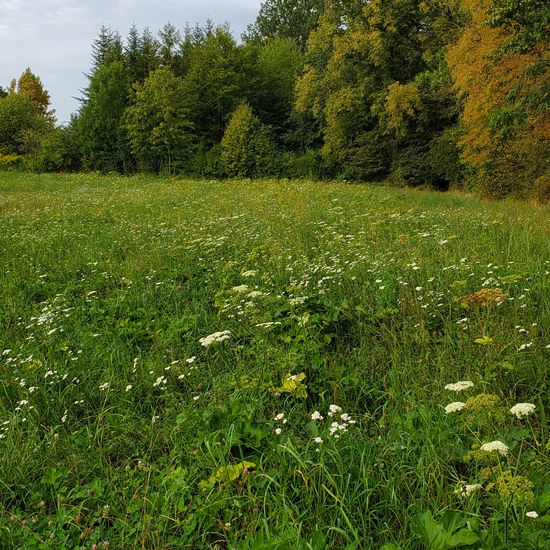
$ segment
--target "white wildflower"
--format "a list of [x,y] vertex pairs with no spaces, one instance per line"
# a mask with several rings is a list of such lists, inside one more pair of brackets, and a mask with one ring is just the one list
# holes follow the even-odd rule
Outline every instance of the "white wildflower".
[[487,452],[497,452],[503,455],[506,455],[510,449],[504,443],[498,440],[496,440],[491,442],[481,445],[480,450]]
[[275,434],[278,435],[280,435],[282,433],[282,429],[280,428],[276,428],[275,430]]
[[100,391],[103,391],[109,388],[110,384],[111,383],[107,382],[102,384],[99,386]]
[[226,331],[216,332],[200,339],[199,342],[203,347],[207,347],[213,344],[222,342],[231,338],[231,332],[228,330],[224,330]]
[[252,270],[248,270],[243,272],[240,274],[244,277],[252,277],[256,276],[257,272],[258,271]]
[[452,402],[445,407],[445,412],[448,414],[455,412],[457,412],[463,409],[465,405],[465,403],[461,402]]
[[331,404],[329,407],[329,411],[328,415],[331,416],[342,411],[342,408],[334,404]]
[[454,391],[455,392],[459,392],[470,388],[474,386],[474,383],[471,381],[459,381],[459,382],[448,384],[445,387],[446,390]]
[[314,411],[316,412],[312,413],[311,418],[313,420],[322,420],[325,418],[318,412],[320,411]]
[[314,440],[314,442],[318,444],[322,444],[323,443],[323,439],[320,437],[316,437]]
[[153,384],[153,387],[156,387],[161,385],[166,385],[167,381],[165,377],[163,376],[159,376],[155,381]]
[[518,403],[511,408],[510,411],[513,414],[519,419],[520,419],[533,413],[536,407],[534,404],[528,403]]
[[196,356],[193,356],[191,357],[187,359],[186,358],[186,363],[191,364],[196,360]]
[[125,389],[126,392],[128,392],[134,387],[130,384],[128,384]]
[[461,488],[455,491],[455,494],[458,494],[462,496],[469,496],[470,494],[479,490],[482,488],[482,484],[464,484]]
[[538,518],[539,516],[537,512],[535,511],[530,511],[525,514],[525,516],[531,518]]
[[236,286],[232,288],[233,291],[240,294],[248,292],[250,289],[248,285],[243,284],[243,285]]

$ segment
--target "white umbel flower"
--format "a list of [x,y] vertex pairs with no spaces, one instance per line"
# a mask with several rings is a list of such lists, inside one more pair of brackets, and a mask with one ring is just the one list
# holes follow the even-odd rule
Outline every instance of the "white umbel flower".
[[518,403],[511,408],[510,411],[513,414],[519,419],[527,416],[533,413],[536,407],[534,404],[528,403]]
[[323,420],[324,418],[320,413],[319,411],[315,411],[311,416],[311,419],[316,421],[319,420]]
[[487,452],[497,452],[503,455],[507,454],[509,450],[508,446],[498,440],[497,440],[481,445],[480,450]]
[[228,330],[224,330],[226,331],[217,332],[209,335],[200,339],[199,342],[203,347],[207,347],[215,343],[219,343],[224,341],[230,339],[232,333]]
[[530,511],[525,514],[525,516],[531,518],[538,518],[539,516],[537,512],[535,511]]
[[445,411],[448,415],[452,413],[457,412],[463,409],[465,405],[465,403],[461,402],[452,402],[445,407]]
[[464,484],[461,488],[455,491],[455,494],[458,494],[462,496],[468,496],[474,492],[478,491],[482,488],[482,484]]
[[455,392],[459,392],[470,388],[474,386],[474,383],[471,381],[459,381],[459,382],[448,384],[445,387],[446,390],[454,391]]

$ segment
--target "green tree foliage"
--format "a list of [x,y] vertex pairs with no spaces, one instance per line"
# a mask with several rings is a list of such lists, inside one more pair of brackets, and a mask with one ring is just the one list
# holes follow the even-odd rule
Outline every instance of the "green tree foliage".
[[295,99],[295,83],[303,67],[303,56],[294,41],[288,38],[275,38],[265,42],[259,47],[255,63],[256,79],[255,89],[257,93],[255,98],[250,97],[250,101],[254,103],[255,110],[263,122],[269,125],[276,134],[282,138],[288,130],[291,122],[291,116]]
[[269,174],[274,167],[274,148],[270,139],[267,127],[263,125],[247,103],[241,103],[235,110],[230,119],[221,142],[221,160],[224,171],[229,177],[253,177]]
[[99,32],[98,36],[94,41],[92,45],[92,75],[96,70],[102,66],[117,62],[121,63],[123,60],[123,53],[124,49],[121,36],[118,31],[114,31],[102,25]]
[[[45,135],[53,126],[53,114],[48,112],[49,96],[30,69],[0,92],[0,101],[17,96],[3,105],[4,150],[27,155],[34,165],[59,170],[64,161],[70,169],[78,165],[64,140],[67,134],[80,149],[84,169],[128,171],[139,169],[154,171],[187,171],[208,176],[265,174],[268,166],[274,175],[382,180],[412,186],[428,184],[442,190],[465,181],[486,195],[501,196],[520,190],[538,189],[537,196],[547,196],[549,119],[548,52],[550,10],[543,0],[282,0],[264,0],[256,20],[238,45],[227,26],[217,26],[211,21],[180,29],[168,22],[157,35],[132,25],[124,43],[119,33],[103,26],[92,45],[92,67],[79,114],[71,130]],[[57,160],[47,163],[48,154]]]
[[134,24],[129,31],[124,49],[124,64],[127,69],[129,77],[131,82],[143,82],[150,72],[158,68],[160,64],[159,52],[160,46],[158,42],[147,27],[140,33]]
[[191,49],[190,53],[190,69],[184,79],[184,88],[190,119],[194,123],[195,132],[199,142],[208,148],[220,142],[223,135],[225,125],[236,106],[246,97],[248,76],[250,71],[244,51],[237,44],[226,27],[218,27],[211,31],[207,31],[203,43]]
[[149,171],[171,173],[178,164],[188,157],[192,138],[192,124],[188,118],[188,110],[186,106],[182,80],[174,75],[170,67],[164,67],[152,72],[143,84],[135,83],[132,101],[125,114],[125,125],[128,135],[130,146],[140,168]]
[[488,23],[495,28],[500,28],[507,33],[508,37],[503,48],[521,53],[527,53],[539,49],[540,43],[548,43],[550,36],[550,7],[547,1],[543,0],[493,0],[488,7]]
[[[393,174],[397,180],[412,184],[431,183],[445,187],[449,182],[440,183],[443,174],[430,173],[426,166],[429,143],[457,121],[454,99],[450,91],[451,83],[442,55],[453,26],[458,25],[453,3],[434,0],[428,3],[415,0],[373,1],[366,4],[360,1],[330,2],[309,40],[304,71],[297,84],[296,110],[315,117],[323,133],[323,156],[334,159],[347,176],[365,179],[380,178]],[[402,163],[406,157],[408,168]]]
[[89,169],[104,171],[117,171],[121,172],[130,167],[122,118],[128,102],[129,87],[130,83],[126,69],[116,60],[108,65],[100,65],[91,78],[87,93],[87,99],[81,109],[78,122],[84,166]]
[[249,26],[245,37],[251,40],[256,39],[263,40],[277,37],[293,39],[301,50],[305,50],[309,35],[316,25],[323,10],[324,0],[267,0],[261,4],[260,11],[254,24]]
[[54,126],[51,118],[44,115],[39,105],[32,99],[25,95],[18,93],[12,93],[0,99],[0,154],[9,154],[22,155],[29,152],[36,141],[36,136],[50,130]]
[[171,67],[173,71],[178,62],[178,53],[181,42],[181,34],[172,23],[166,23],[159,33],[159,42],[160,46],[159,50],[160,62],[161,66],[166,67]]

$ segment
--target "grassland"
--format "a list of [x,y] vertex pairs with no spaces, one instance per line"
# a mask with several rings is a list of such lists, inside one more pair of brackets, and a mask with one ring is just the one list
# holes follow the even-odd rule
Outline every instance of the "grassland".
[[[549,544],[548,369],[550,358],[550,210],[517,203],[489,203],[460,196],[365,186],[265,181],[199,182],[165,178],[124,178],[87,175],[43,176],[0,173],[0,548],[5,549],[131,549],[348,549],[547,548]],[[458,392],[444,387],[460,381],[474,382]],[[521,407],[515,416],[509,410],[519,402],[534,405]]]

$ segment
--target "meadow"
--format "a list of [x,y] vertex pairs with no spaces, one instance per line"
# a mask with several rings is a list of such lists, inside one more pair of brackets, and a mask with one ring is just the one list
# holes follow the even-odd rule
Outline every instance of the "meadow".
[[517,202],[485,202],[464,196],[363,185],[293,181],[192,181],[173,178],[1,173],[0,184],[0,548],[5,549],[330,549],[521,549],[550,547],[550,501],[548,419],[548,376],[550,360],[550,209]]

